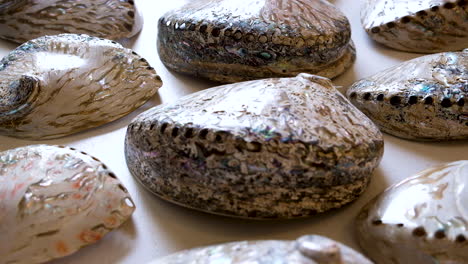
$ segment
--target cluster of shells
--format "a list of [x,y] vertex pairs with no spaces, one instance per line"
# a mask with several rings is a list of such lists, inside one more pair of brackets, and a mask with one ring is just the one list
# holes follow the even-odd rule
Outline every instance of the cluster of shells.
[[[468,5],[466,1],[432,0],[366,0],[362,10],[362,26],[374,40],[393,49],[423,53],[444,52],[420,57],[355,82],[343,96],[329,79],[343,74],[354,62],[356,55],[349,22],[343,13],[326,0],[248,0],[241,3],[230,0],[198,0],[165,14],[158,20],[157,49],[163,64],[171,70],[228,84],[194,93],[169,104],[159,105],[137,116],[128,126],[125,142],[125,155],[130,173],[155,195],[179,205],[210,213],[252,219],[278,219],[306,217],[341,207],[357,199],[366,189],[383,155],[383,132],[410,140],[452,140],[468,138],[468,52]],[[119,44],[115,40],[132,37],[142,29],[142,19],[132,0],[66,1],[0,0],[0,38],[22,44],[0,61],[0,134],[23,139],[41,140],[63,137],[102,125],[123,117],[147,102],[162,85],[161,79],[145,58]],[[0,263],[40,263],[71,254],[84,246],[95,242],[130,218],[135,206],[127,190],[108,167],[93,156],[65,146],[33,145],[0,152]],[[362,248],[373,261],[380,263],[463,263],[468,261],[466,224],[468,217],[464,200],[468,161],[459,161],[428,169],[390,188],[363,208],[357,219],[357,235]],[[236,242],[180,252],[155,261],[159,263],[372,263],[366,257],[342,244],[324,237],[309,235],[293,241],[266,241]]]

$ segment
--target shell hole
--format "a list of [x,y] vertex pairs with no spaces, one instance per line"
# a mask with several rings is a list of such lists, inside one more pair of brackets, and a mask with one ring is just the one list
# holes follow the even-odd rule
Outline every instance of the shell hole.
[[414,236],[421,237],[426,235],[427,234],[424,228],[422,227],[418,227],[414,229],[412,233]]
[[135,15],[136,14],[132,11],[129,11],[127,12],[128,16],[130,16],[132,19]]
[[116,179],[117,179],[116,175],[112,172],[110,172],[108,173],[109,177]]
[[189,138],[193,137],[193,128],[189,128],[185,130],[184,136],[185,138]]
[[408,102],[410,105],[413,105],[417,103],[418,101],[418,97],[416,96],[410,96]]
[[400,223],[396,225],[398,226],[396,227],[401,227],[399,228],[404,227],[404,224]]
[[99,162],[101,161],[97,158],[93,156],[91,156],[92,159]]
[[439,8],[438,6],[433,6],[432,8],[431,6],[431,11],[436,12],[440,9]]
[[448,2],[450,3],[446,3],[442,6],[445,8],[448,9],[453,9],[455,6],[455,4]]
[[460,106],[464,106],[465,105],[465,101],[464,98],[460,98],[457,102],[457,105]]
[[160,129],[160,132],[163,133],[164,133],[168,125],[169,124],[166,123],[162,124],[162,125]]
[[154,68],[150,66],[149,66],[145,69],[150,70],[154,70]]
[[380,94],[376,97],[377,101],[383,101],[384,99],[384,94]]
[[372,223],[374,225],[380,225],[384,223],[379,219],[380,220],[373,220]]
[[407,16],[406,16],[402,18],[401,21],[401,22],[405,24],[410,22],[411,20],[411,18]]
[[438,239],[442,239],[446,237],[444,230],[439,230],[434,233],[434,237]]
[[142,62],[147,62],[146,59],[142,58],[138,59]]
[[134,208],[135,206],[132,200],[128,197],[124,198],[124,203],[129,207]]
[[401,98],[398,96],[393,96],[392,98],[391,96],[390,103],[391,105],[396,106],[400,104],[401,102]]
[[466,241],[466,239],[464,235],[461,234],[457,236],[456,239],[457,242],[462,243]]
[[206,139],[207,136],[209,131],[207,130],[209,129],[202,129],[199,134],[199,137],[202,139]]
[[444,107],[451,107],[452,105],[452,103],[450,99],[448,98],[444,98],[441,102],[441,106]]
[[215,142],[220,143],[222,142],[222,138],[221,135],[217,134],[215,138]]
[[396,24],[394,22],[390,22],[386,24],[388,28],[392,28],[396,27]]
[[124,193],[128,193],[127,189],[121,184],[118,184],[118,188],[121,189]]
[[88,155],[86,152],[82,151],[80,153],[84,155]]
[[467,5],[467,1],[465,0],[459,0],[457,3],[458,6],[463,6]]
[[134,5],[134,1],[133,0],[129,0],[128,2],[129,4]]
[[107,170],[109,168],[104,164],[102,164],[103,169]]
[[350,95],[350,98],[356,98],[357,95],[356,92],[352,92]]
[[200,25],[199,32],[201,33],[205,33],[207,29],[207,25],[202,25],[201,27]]
[[154,129],[155,125],[154,123],[150,125],[149,129],[152,130]]
[[211,33],[213,37],[219,37],[221,30],[220,28],[213,28],[212,32]]
[[77,150],[75,148],[71,147],[70,146],[70,150]]
[[423,11],[418,11],[416,14],[421,17],[423,17],[428,15],[426,11],[422,10]]
[[369,93],[365,93],[363,97],[364,100],[369,100],[371,98],[371,94]]
[[173,138],[177,137],[179,129],[178,127],[174,127],[172,130],[172,134],[171,132],[172,137],[175,137]]
[[429,96],[430,97],[426,97],[424,101],[424,103],[428,105],[433,104],[433,98]]
[[380,28],[378,27],[373,27],[371,30],[372,33],[379,33],[380,32]]

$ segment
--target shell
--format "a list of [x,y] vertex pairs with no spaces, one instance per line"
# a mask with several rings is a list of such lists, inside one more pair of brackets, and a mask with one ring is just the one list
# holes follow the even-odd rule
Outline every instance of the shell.
[[0,0],[0,37],[12,41],[20,43],[46,35],[54,35],[65,33],[87,34],[92,36],[110,39],[128,38],[133,36],[141,30],[142,26],[142,18],[134,5],[134,1],[128,0],[82,0],[78,1],[70,0]]
[[64,34],[56,36],[47,36],[32,40],[20,46],[0,61],[0,133],[5,135],[22,138],[37,139],[47,139],[61,137],[110,122],[127,114],[139,107],[154,95],[162,83],[160,78],[144,58],[114,42],[83,35]]
[[468,3],[464,0],[423,0],[366,0],[361,13],[361,20],[364,28],[370,36],[376,41],[389,47],[399,50],[411,52],[430,53],[461,50],[468,47],[468,21],[466,18],[468,10]]
[[340,243],[322,236],[314,235],[308,235],[299,238],[295,241],[280,240],[235,242],[194,249],[180,252],[174,254],[152,262],[149,264],[196,264],[200,263],[207,264],[226,263],[233,264],[256,263],[323,264],[371,264],[373,263],[359,253],[348,247]]
[[184,206],[212,213],[247,218],[290,218],[307,216],[341,206],[356,199],[366,188],[372,172],[379,162],[383,152],[383,140],[378,128],[339,93],[327,78],[302,74],[295,78],[269,79],[226,85],[202,91],[185,97],[172,104],[158,106],[139,115],[128,127],[126,138],[126,157],[130,172],[151,191],[162,198]]
[[25,264],[40,263],[71,254],[83,247],[96,242],[108,232],[118,227],[130,217],[135,208],[132,199],[125,188],[111,171],[97,159],[74,149],[61,146],[35,145],[0,152],[0,263],[8,263]]
[[358,216],[357,223],[358,239],[362,247],[372,259],[378,263],[387,264],[405,264],[409,263],[428,264],[439,263],[443,264],[456,263],[465,263],[468,258],[468,208],[466,203],[468,176],[468,161],[458,161],[431,168],[420,173],[391,187],[364,207]]
[[351,39],[351,32],[348,20],[342,13],[327,1],[319,0],[198,0],[162,16],[159,20],[158,49],[161,60],[169,69],[222,82],[233,82],[272,77],[289,77],[304,72],[332,78],[339,75],[352,65],[355,59],[355,49]]
[[445,53],[430,55],[414,59],[359,81],[352,85],[347,92],[347,95],[354,104],[377,124],[385,132],[402,138],[420,140],[445,140],[464,139],[468,138],[468,102],[466,102],[468,94],[468,50],[463,52]]

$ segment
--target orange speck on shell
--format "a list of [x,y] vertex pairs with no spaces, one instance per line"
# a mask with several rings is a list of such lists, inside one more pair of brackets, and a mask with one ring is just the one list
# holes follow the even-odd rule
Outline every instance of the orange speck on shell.
[[98,241],[102,238],[102,234],[98,232],[89,230],[85,230],[80,233],[78,237],[79,237],[80,240],[86,243],[93,243]]
[[78,200],[83,198],[83,197],[80,193],[76,193],[72,195],[73,199],[77,199]]
[[63,255],[67,255],[68,253],[68,248],[65,242],[61,241],[58,241],[56,244],[56,249],[59,254]]
[[106,217],[105,222],[106,226],[115,227],[118,225],[118,221],[115,216],[111,216],[107,218]]
[[73,182],[72,187],[75,189],[79,189],[81,186],[81,181],[79,181],[74,183]]

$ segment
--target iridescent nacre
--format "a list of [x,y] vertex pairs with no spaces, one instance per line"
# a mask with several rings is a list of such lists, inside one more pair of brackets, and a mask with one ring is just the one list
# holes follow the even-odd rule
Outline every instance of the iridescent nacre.
[[233,82],[272,77],[291,77],[303,72],[333,78],[342,73],[351,66],[355,59],[355,49],[352,43],[350,26],[348,20],[336,7],[324,0],[198,0],[190,3],[176,10],[167,13],[160,18],[158,26],[158,49],[161,60],[169,69],[222,82]]
[[244,264],[250,263],[269,264],[373,264],[367,258],[350,248],[340,243],[322,236],[314,235],[308,235],[299,238],[295,241],[279,240],[249,241],[235,242],[182,251],[166,257],[151,262],[150,264]]
[[74,0],[0,0],[0,37],[9,40],[20,43],[36,38],[47,35],[55,35],[63,33],[88,34],[97,37],[112,39],[127,38],[131,37],[140,31],[142,27],[142,19],[135,7],[134,1],[128,0],[82,0],[78,1]]
[[377,127],[338,92],[328,79],[306,74],[301,74],[294,78],[280,78],[259,80],[220,86],[187,96],[171,104],[160,105],[141,114],[128,126],[126,140],[126,153],[127,163],[132,174],[154,193],[162,198],[184,206],[212,213],[249,218],[290,218],[307,216],[339,207],[356,199],[366,188],[372,173],[378,164],[383,152],[383,138]]
[[385,132],[402,138],[420,140],[445,140],[468,139],[468,79],[468,49],[463,52],[453,52],[430,55],[414,59],[391,68],[359,81],[352,85],[347,92],[347,96],[355,105],[375,122]]
[[468,6],[467,1],[463,0],[453,1],[455,0],[366,0],[362,9],[361,18],[363,26],[369,35],[376,41],[389,47],[400,50],[412,52],[431,53],[446,51],[455,51],[464,49],[468,47]]
[[44,262],[71,254],[89,244],[97,242],[108,232],[118,227],[130,217],[135,208],[132,200],[126,189],[109,169],[96,158],[72,148],[60,146],[34,145],[0,152],[0,263],[31,264]]
[[146,60],[131,50],[123,47],[118,43],[85,35],[63,34],[55,36],[45,36],[25,43],[17,48],[0,61],[0,133],[9,136],[33,139],[47,139],[61,137],[110,122],[131,112],[143,104],[154,95],[163,82]]
[[376,263],[389,264],[406,264],[410,263],[427,264],[439,263],[444,264],[467,263],[468,257],[468,207],[467,203],[468,193],[468,161],[457,161],[428,169],[391,187],[364,207],[357,218],[357,233],[360,244],[365,251]]

